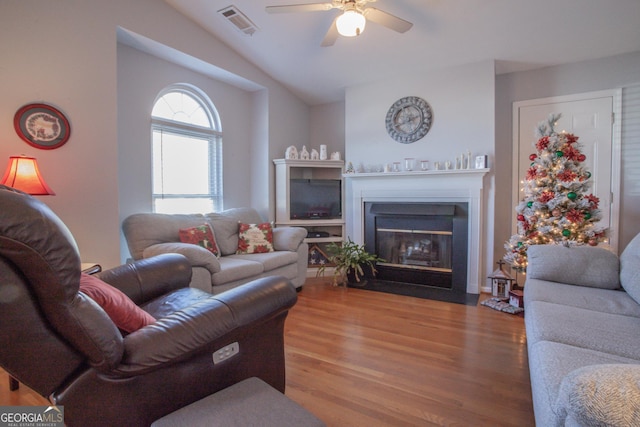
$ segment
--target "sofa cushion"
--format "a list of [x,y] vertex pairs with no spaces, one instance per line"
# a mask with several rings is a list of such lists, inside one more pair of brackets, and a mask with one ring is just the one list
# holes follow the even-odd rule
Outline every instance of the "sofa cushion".
[[608,313],[640,317],[640,305],[623,290],[617,290],[603,289],[566,284],[536,279],[527,278],[524,294],[525,306],[534,301],[543,301]]
[[607,313],[540,301],[534,301],[527,304],[525,308],[527,342],[553,341],[584,348],[588,348],[602,352],[640,360],[640,318]]
[[219,258],[221,266],[221,270],[213,275],[211,279],[212,285],[219,285],[248,278],[259,275],[264,271],[264,267],[261,263],[249,260],[245,257],[234,257],[228,256]]
[[556,404],[561,415],[566,414],[574,422],[581,426],[640,426],[640,365],[620,364],[602,364],[581,367],[571,372],[562,380]]
[[620,262],[621,266],[620,273],[620,280],[623,287],[634,300],[640,304],[640,234],[638,234],[627,246],[620,257]]
[[274,251],[273,242],[273,227],[271,223],[266,222],[264,223],[255,224],[239,223],[238,239],[238,246],[236,254],[247,254],[273,252]]
[[202,225],[179,230],[179,237],[181,242],[193,244],[200,246],[206,249],[216,256],[220,255],[213,231],[208,223]]
[[532,396],[536,421],[537,426],[549,426],[564,425],[565,414],[557,404],[560,387],[563,379],[574,370],[584,366],[602,364],[636,364],[638,360],[613,355],[592,350],[549,341],[542,341],[534,343],[529,343],[529,369],[531,373],[531,380]]
[[134,304],[133,301],[118,289],[104,282],[97,277],[83,273],[81,273],[79,290],[96,302],[107,314],[118,328],[125,332],[130,333],[155,322],[155,318]]
[[229,257],[244,260],[248,260],[260,263],[264,266],[264,272],[268,272],[277,268],[288,265],[297,263],[298,259],[298,255],[296,252],[282,251],[275,251],[277,252],[260,253],[236,255],[232,255]]
[[238,246],[238,233],[239,223],[236,221],[224,218],[220,218],[214,219],[211,215],[207,215],[208,219],[212,226],[221,255],[224,256],[235,254]]
[[620,268],[618,257],[606,249],[588,246],[566,247],[562,245],[533,245],[528,247],[527,252],[528,263],[527,270],[527,278],[537,279],[570,284],[608,289],[616,289],[620,288],[619,272]]

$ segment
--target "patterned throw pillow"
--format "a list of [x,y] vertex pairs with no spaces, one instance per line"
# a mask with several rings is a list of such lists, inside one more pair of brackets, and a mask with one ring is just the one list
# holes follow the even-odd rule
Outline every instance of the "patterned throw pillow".
[[202,224],[204,225],[179,230],[180,241],[184,243],[196,244],[210,251],[217,257],[219,256],[220,252],[215,239],[214,233],[209,224]]
[[239,233],[237,254],[265,253],[274,251],[273,242],[273,229],[271,223],[265,222],[267,223],[255,224],[251,224],[239,223]]

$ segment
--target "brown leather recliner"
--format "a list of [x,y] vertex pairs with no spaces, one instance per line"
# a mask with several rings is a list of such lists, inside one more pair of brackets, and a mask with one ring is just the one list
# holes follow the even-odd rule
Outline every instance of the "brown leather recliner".
[[[277,389],[284,392],[285,378],[283,330],[288,311],[296,302],[296,290],[288,280],[277,277],[264,278],[215,296],[190,287],[191,266],[182,255],[168,254],[125,265],[101,273],[100,278],[118,288],[157,319],[156,323],[124,336],[100,307],[79,290],[80,262],[77,247],[69,230],[45,204],[32,197],[0,185],[0,365],[11,375],[57,405],[64,405],[67,426],[147,426],[160,417],[249,377],[258,377]],[[212,354],[223,347],[235,342],[239,344],[239,354],[214,364]]]

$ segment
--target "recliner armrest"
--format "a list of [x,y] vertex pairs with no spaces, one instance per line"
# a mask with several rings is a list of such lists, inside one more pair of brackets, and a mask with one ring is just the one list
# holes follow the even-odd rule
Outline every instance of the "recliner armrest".
[[199,299],[193,304],[159,319],[153,324],[127,335],[124,339],[124,353],[121,364],[114,372],[127,376],[139,375],[162,367],[167,364],[186,359],[196,353],[218,350],[211,347],[215,341],[244,327],[251,328],[253,323],[266,321],[290,309],[297,300],[296,290],[288,280],[282,277],[272,276],[253,281],[243,286],[205,299]]
[[189,286],[192,273],[191,265],[185,256],[173,253],[160,255],[126,264],[98,273],[99,278],[125,293],[136,305],[140,305],[160,296],[181,288]]

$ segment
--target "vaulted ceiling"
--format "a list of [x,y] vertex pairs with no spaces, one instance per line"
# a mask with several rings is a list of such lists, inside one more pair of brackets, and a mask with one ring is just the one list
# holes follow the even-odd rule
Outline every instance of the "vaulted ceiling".
[[[360,36],[351,38],[339,37],[334,46],[320,47],[321,42],[339,10],[298,13],[268,14],[264,6],[319,2],[311,0],[164,0],[169,4],[201,26],[284,85],[310,105],[322,104],[343,99],[345,87],[368,82],[402,77],[404,70],[430,70],[489,60],[496,60],[496,73],[518,71],[609,56],[624,53],[640,51],[640,0],[375,0],[371,6],[410,21],[415,25],[402,35],[370,21]],[[217,11],[233,5],[257,25],[257,30],[251,37],[239,31]]]

